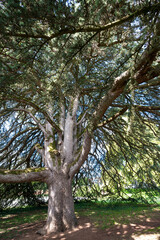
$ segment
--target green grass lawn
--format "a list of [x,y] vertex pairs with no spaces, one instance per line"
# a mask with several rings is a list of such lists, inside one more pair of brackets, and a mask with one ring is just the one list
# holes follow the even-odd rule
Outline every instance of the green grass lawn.
[[20,234],[19,230],[18,232],[19,227],[21,224],[30,223],[34,223],[38,221],[45,220],[47,215],[47,207],[28,207],[24,208],[15,208],[8,210],[3,211],[0,215],[0,240],[1,238],[1,234],[4,239],[9,239],[18,234]]
[[90,218],[91,220],[95,225],[96,226],[101,228],[104,229],[108,228],[116,224],[128,224],[131,222],[137,221],[138,218],[143,216],[145,218],[143,219],[148,218],[152,215],[153,211],[155,212],[155,211],[160,213],[160,206],[159,204],[153,205],[144,204],[128,203],[118,202],[120,203],[104,203],[98,202],[100,203],[81,203],[76,205],[76,209],[78,217],[79,216],[86,216]]
[[[91,202],[81,202],[75,204],[75,211],[78,218],[82,216],[87,217],[98,227],[104,229],[108,228],[117,224],[127,224],[136,221],[140,216],[145,218],[149,218],[153,212],[158,211],[160,212],[160,204],[155,205],[151,205],[131,203],[125,203],[121,202],[117,203],[113,203]],[[3,211],[0,215],[0,238],[6,239],[10,239],[20,234],[20,225],[27,223],[34,223],[38,221],[45,220],[47,215],[47,207],[42,207],[38,208],[32,207],[28,207],[26,208],[20,208],[7,210]],[[160,228],[156,228],[154,232],[160,232]]]

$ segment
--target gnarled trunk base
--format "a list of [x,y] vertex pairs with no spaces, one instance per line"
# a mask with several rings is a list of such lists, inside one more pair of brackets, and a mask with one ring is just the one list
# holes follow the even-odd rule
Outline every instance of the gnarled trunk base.
[[73,199],[72,194],[71,180],[62,174],[57,174],[59,175],[55,176],[53,182],[49,184],[49,192],[48,213],[47,220],[46,224],[43,229],[40,229],[37,233],[41,234],[42,235],[48,234],[54,232],[62,232],[68,229],[70,229],[74,228],[77,224],[77,223],[74,211],[74,203]]

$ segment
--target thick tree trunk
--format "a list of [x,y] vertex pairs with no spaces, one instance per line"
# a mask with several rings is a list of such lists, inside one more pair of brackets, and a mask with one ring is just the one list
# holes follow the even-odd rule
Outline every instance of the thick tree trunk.
[[47,222],[43,229],[39,230],[38,233],[43,234],[48,234],[52,232],[61,232],[66,230],[67,229],[71,229],[75,227],[77,223],[74,211],[74,203],[72,195],[71,179],[70,179],[63,174],[61,173],[54,177],[54,179],[49,185],[49,192],[48,211]]

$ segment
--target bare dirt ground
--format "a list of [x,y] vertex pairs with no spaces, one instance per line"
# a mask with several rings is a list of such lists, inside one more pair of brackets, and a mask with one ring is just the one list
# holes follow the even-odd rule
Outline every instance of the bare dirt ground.
[[[31,224],[24,224],[19,226],[17,230],[18,236],[13,236],[12,240],[69,240],[160,240],[160,233],[158,233],[160,225],[160,213],[158,212],[151,215],[149,219],[145,219],[139,215],[139,219],[129,224],[125,225],[120,225],[118,224],[105,230],[98,228],[94,227],[93,223],[91,223],[90,219],[85,217],[79,217],[79,223],[78,227],[71,231],[67,231],[63,233],[57,234],[52,234],[48,236],[43,236],[36,234],[36,231],[44,225],[44,221]],[[7,240],[2,238],[1,238],[1,240]]]

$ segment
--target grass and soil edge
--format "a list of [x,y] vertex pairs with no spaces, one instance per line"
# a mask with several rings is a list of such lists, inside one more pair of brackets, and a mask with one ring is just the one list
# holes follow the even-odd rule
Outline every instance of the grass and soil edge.
[[[160,204],[149,204],[129,202],[99,202],[95,201],[95,202],[89,201],[91,202],[79,202],[75,203],[75,210],[77,218],[87,218],[91,222],[92,222],[94,226],[104,230],[118,225],[122,225],[133,224],[138,221],[142,221],[148,219],[148,221],[154,216],[160,215]],[[45,221],[47,214],[47,205],[42,207],[30,207],[22,208],[8,209],[0,213],[0,239],[11,239],[22,234],[20,230],[22,225],[26,224],[30,224],[30,225],[34,224],[38,222]],[[160,227],[155,226],[157,227],[149,229],[144,229],[144,233],[148,232],[155,233],[160,233]]]

